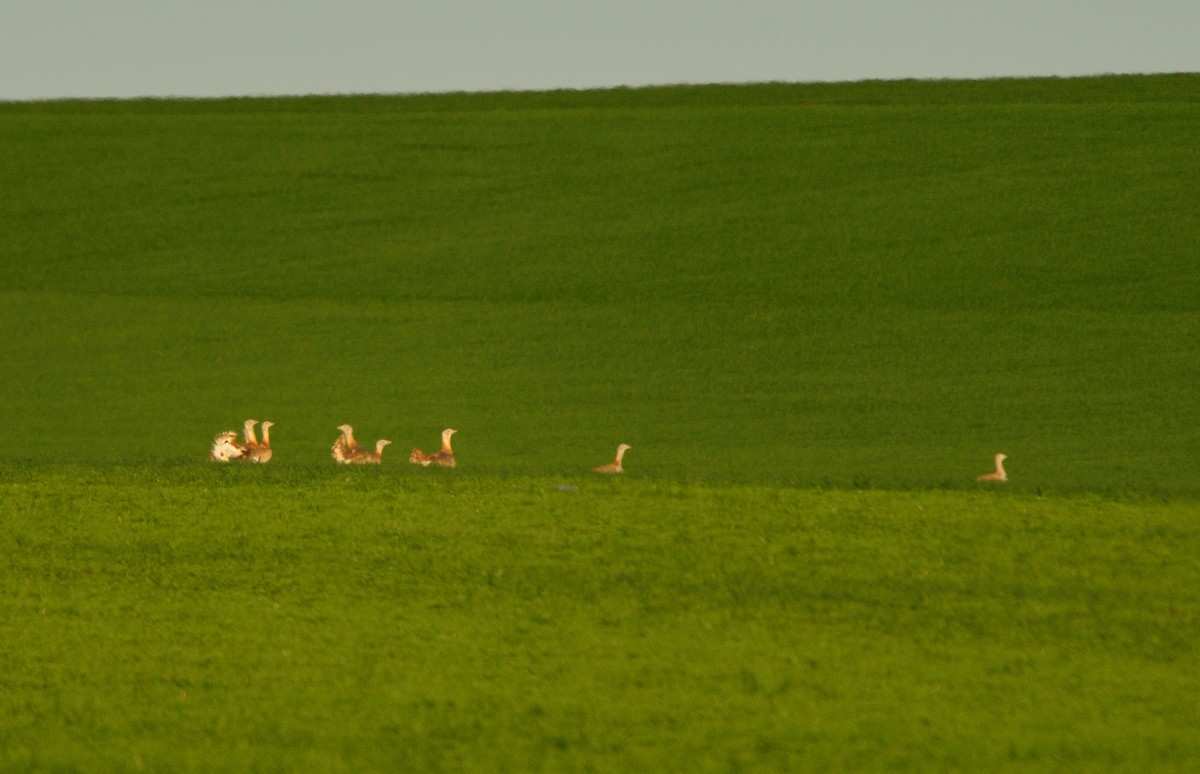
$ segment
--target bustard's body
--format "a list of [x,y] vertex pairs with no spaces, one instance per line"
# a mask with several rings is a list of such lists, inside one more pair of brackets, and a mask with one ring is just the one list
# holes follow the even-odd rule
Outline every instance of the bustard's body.
[[369,451],[360,447],[351,451],[348,462],[351,464],[381,464],[382,453],[385,446],[392,442],[386,439],[378,439],[374,451]]
[[365,450],[354,438],[352,426],[345,424],[338,427],[342,434],[337,437],[331,449],[331,456],[337,462],[343,464],[380,464],[383,448],[392,442],[386,439],[377,440],[374,451]]
[[[269,429],[273,426],[273,422],[269,421],[265,421],[261,423],[261,442],[256,442],[249,448],[246,456],[249,461],[259,463],[266,463],[272,458],[272,450],[270,446]],[[250,433],[247,438],[252,438],[254,434]]]
[[990,473],[982,474],[976,477],[977,481],[1000,482],[1007,482],[1008,480],[1006,472],[1003,466],[1003,462],[1007,457],[1004,453],[999,453],[994,456],[995,470]]
[[627,444],[620,444],[617,449],[615,457],[613,462],[593,468],[593,472],[610,474],[617,473],[623,473],[623,456],[626,451],[633,448]]
[[254,428],[258,421],[253,419],[248,419],[244,421],[243,430],[243,442],[241,445],[244,451],[255,448],[259,445],[256,437]]
[[442,433],[441,451],[426,455],[418,448],[414,448],[410,456],[410,463],[425,466],[433,465],[456,468],[456,461],[451,444],[451,436],[457,432],[454,428],[447,428]]
[[347,424],[343,424],[337,428],[342,434],[337,437],[331,449],[331,456],[336,462],[344,464],[351,462],[352,455],[362,451],[361,448],[353,436],[353,427]]

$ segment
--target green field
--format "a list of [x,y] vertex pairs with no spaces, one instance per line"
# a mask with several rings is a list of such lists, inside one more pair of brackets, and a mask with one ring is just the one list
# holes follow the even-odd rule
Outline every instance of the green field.
[[469,476],[407,477],[381,469],[338,471],[197,467],[25,471],[4,484],[7,570],[0,699],[0,769],[12,770],[507,770],[718,771],[741,770],[1191,770],[1200,756],[1197,716],[1197,534],[1191,505],[961,492],[908,494],[577,478],[565,492],[543,478]]
[[[1200,143],[1200,76],[697,87],[580,92],[0,104],[0,363],[0,416],[0,548],[0,770],[55,770],[1181,770],[1200,766],[1197,637],[1200,633]],[[205,457],[211,436],[250,417],[275,421],[269,466],[216,466]],[[393,440],[379,469],[334,467],[328,448],[346,421],[362,441]],[[446,426],[455,426],[456,471],[407,466],[410,447],[432,448]],[[619,480],[589,475],[623,441],[633,446]],[[974,481],[1003,450],[1012,482],[998,489]]]

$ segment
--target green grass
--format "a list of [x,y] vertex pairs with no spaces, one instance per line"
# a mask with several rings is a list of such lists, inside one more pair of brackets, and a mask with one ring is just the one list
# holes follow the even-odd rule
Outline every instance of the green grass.
[[[465,460],[495,472],[565,472],[601,462],[621,440],[635,445],[629,463],[650,474],[766,481],[938,486],[967,480],[1005,450],[1018,482],[1047,491],[1142,490],[1200,493],[1200,397],[1197,243],[1200,154],[1190,131],[1200,112],[1195,75],[1073,80],[774,86],[519,95],[0,105],[0,139],[9,151],[0,186],[5,224],[1,356],[15,375],[0,388],[4,415],[30,417],[71,461],[200,459],[211,435],[250,416],[276,421],[277,463],[321,461],[342,421],[405,446],[430,444],[452,424]],[[19,432],[0,438],[0,458],[40,456]]]
[[[0,770],[69,770],[1190,770],[1198,760],[1196,662],[1200,428],[1199,185],[1200,75],[1139,77],[707,87],[515,94],[0,104],[0,364],[0,417],[0,551]],[[212,466],[205,457],[211,436],[250,417],[276,422],[269,466]],[[380,469],[336,469],[327,452],[343,421],[364,441],[392,439]],[[423,470],[404,464],[411,446],[433,447],[443,427],[454,426],[458,470]],[[633,445],[621,480],[588,476],[623,441]],[[1013,482],[998,490],[974,482],[1003,450]]]
[[0,662],[0,766],[7,771],[63,768],[175,770],[740,770],[1188,770],[1200,756],[1195,730],[1200,599],[1194,509],[1179,504],[962,492],[904,494],[661,482],[637,477],[619,481],[370,470],[178,467],[7,471],[2,486],[5,607]]

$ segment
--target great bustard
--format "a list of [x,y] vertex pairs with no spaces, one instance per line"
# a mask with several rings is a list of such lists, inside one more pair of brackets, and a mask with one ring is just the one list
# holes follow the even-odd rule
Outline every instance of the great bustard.
[[1008,457],[1003,453],[997,453],[994,457],[995,469],[993,472],[979,475],[975,479],[979,481],[998,482],[1007,482],[1008,478],[1005,470],[1003,466],[1003,461]]
[[342,424],[337,429],[342,432],[336,439],[331,449],[331,456],[336,462],[345,464],[351,462],[351,456],[356,453],[361,452],[361,448],[353,436],[353,427],[347,424]]
[[632,448],[630,445],[622,443],[617,448],[616,454],[613,462],[593,468],[593,472],[604,473],[624,473],[622,463],[624,453]]
[[[256,442],[249,447],[246,457],[249,461],[257,463],[266,463],[272,458],[272,450],[270,444],[269,430],[275,424],[270,421],[263,421],[260,426],[261,430],[261,442]],[[246,438],[253,439],[253,433],[249,433]]]
[[454,428],[446,428],[442,433],[440,451],[426,455],[418,448],[414,448],[410,456],[410,463],[426,466],[435,465],[456,468],[456,461],[451,444],[451,436],[457,432]]

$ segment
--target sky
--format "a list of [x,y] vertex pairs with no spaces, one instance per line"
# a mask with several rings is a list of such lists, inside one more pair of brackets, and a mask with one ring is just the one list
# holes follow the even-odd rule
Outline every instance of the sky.
[[572,89],[693,83],[791,82],[1089,75],[1115,73],[1200,72],[1200,0],[588,0],[329,0],[100,0],[5,0],[0,9],[0,100],[320,94]]

